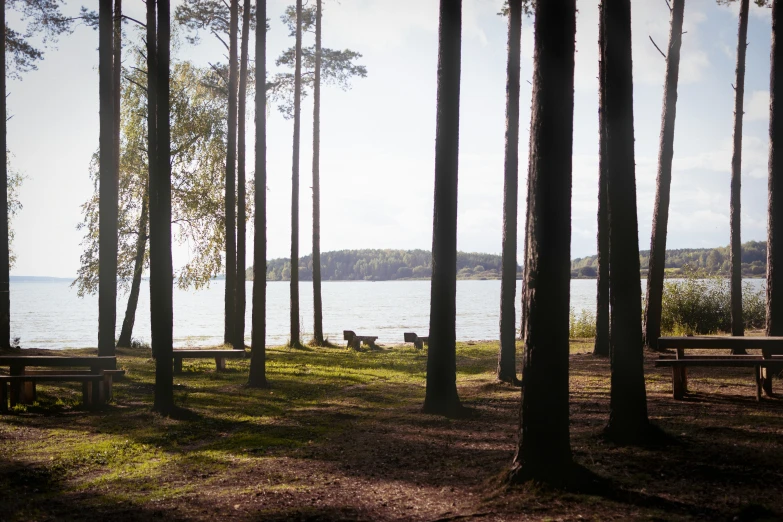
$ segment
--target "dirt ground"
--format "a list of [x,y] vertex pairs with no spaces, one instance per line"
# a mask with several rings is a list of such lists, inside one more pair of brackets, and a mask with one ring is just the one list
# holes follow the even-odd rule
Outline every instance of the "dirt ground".
[[185,409],[178,419],[162,419],[149,412],[152,376],[149,358],[126,352],[119,360],[129,375],[116,385],[116,400],[102,413],[81,410],[76,390],[43,389],[41,403],[0,418],[0,520],[260,520],[269,521],[404,520],[427,521],[466,520],[783,520],[783,401],[776,397],[756,403],[752,369],[698,369],[691,371],[687,400],[675,401],[671,396],[670,370],[653,367],[654,355],[647,355],[646,366],[649,417],[672,438],[663,447],[618,447],[600,437],[608,417],[609,361],[584,352],[590,345],[574,343],[571,361],[571,442],[575,461],[598,477],[602,487],[592,493],[561,491],[533,485],[509,487],[502,482],[516,449],[520,390],[494,381],[497,347],[495,343],[472,343],[458,347],[459,394],[473,415],[456,420],[422,414],[424,353],[397,347],[356,354],[344,349],[280,350],[270,352],[270,390],[245,389],[247,361],[230,362],[228,372],[217,374],[208,362],[191,364],[177,381],[177,400]]

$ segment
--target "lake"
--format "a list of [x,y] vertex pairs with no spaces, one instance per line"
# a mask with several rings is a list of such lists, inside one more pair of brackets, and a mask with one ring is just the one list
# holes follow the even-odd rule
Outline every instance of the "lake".
[[[323,319],[325,333],[333,343],[342,343],[342,330],[351,329],[362,335],[378,335],[378,343],[395,344],[403,342],[403,331],[413,331],[423,335],[428,331],[430,281],[336,282],[323,282]],[[22,278],[11,280],[11,335],[21,339],[21,346],[52,349],[97,347],[98,296],[78,297],[69,280]],[[193,291],[174,290],[174,341],[176,347],[217,345],[223,342],[223,315],[224,281],[216,279],[207,290]],[[457,282],[457,339],[462,341],[498,339],[500,281],[466,281]],[[282,345],[288,341],[289,323],[289,282],[268,282],[267,287],[267,345]],[[595,280],[571,280],[571,306],[577,311],[595,309]],[[146,342],[150,341],[149,298],[148,283],[143,281],[133,337]],[[312,338],[312,282],[300,282],[300,321],[304,342]],[[252,282],[247,282],[246,344],[250,344]],[[127,296],[123,294],[118,301],[117,337],[121,328]],[[764,285],[764,279],[747,279],[755,289]],[[517,280],[517,301],[522,283]]]

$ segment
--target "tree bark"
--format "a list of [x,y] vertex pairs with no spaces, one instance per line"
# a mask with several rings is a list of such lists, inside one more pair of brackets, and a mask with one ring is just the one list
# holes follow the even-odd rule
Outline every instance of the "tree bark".
[[631,29],[631,0],[604,0],[602,13],[605,28],[602,55],[605,70],[603,87],[604,115],[606,122],[606,149],[608,182],[611,325],[611,382],[609,423],[606,430],[608,435],[618,441],[631,442],[647,435],[648,423],[643,362],[643,343],[641,323],[641,292],[635,174]]
[[10,256],[9,247],[10,235],[9,226],[7,148],[7,113],[6,90],[6,43],[5,0],[0,0],[0,29],[2,33],[2,38],[0,52],[0,99],[0,150],[3,156],[0,168],[0,201],[2,205],[0,221],[0,234],[6,239],[0,242],[0,349],[10,349]]
[[225,193],[226,239],[225,313],[224,344],[233,344],[236,325],[235,315],[237,263],[236,236],[236,163],[237,141],[237,71],[238,4],[239,0],[230,0],[230,12],[228,104],[228,121]]
[[522,0],[509,0],[508,43],[506,102],[506,124],[504,178],[504,206],[500,318],[500,346],[497,373],[498,380],[518,384],[516,373],[515,298],[517,266],[518,159],[521,40]]
[[291,246],[290,308],[290,346],[299,346],[301,342],[299,315],[299,275],[298,271],[299,253],[299,172],[300,137],[301,115],[301,88],[302,46],[302,0],[296,0],[296,48],[295,71],[294,112],[292,179]]
[[457,260],[457,225],[460,81],[461,63],[461,34],[462,0],[440,0],[440,7],[436,137],[431,296],[429,341],[424,412],[452,416],[460,414],[462,410],[456,387],[456,282]]
[[769,127],[770,141],[768,170],[768,227],[767,250],[767,294],[766,309],[767,315],[766,336],[783,336],[783,266],[777,266],[779,262],[783,263],[783,99],[778,99],[777,88],[783,89],[783,39],[777,30],[783,30],[783,0],[774,0],[772,4],[772,38],[770,88],[770,120]]
[[[150,235],[152,231],[152,198],[158,196],[153,191],[152,182],[157,179],[156,171],[158,167],[157,152],[158,148],[157,127],[157,35],[156,0],[147,1],[146,18],[147,65],[147,97],[148,157],[148,182],[149,199],[148,203]],[[150,297],[151,331],[157,328],[159,317],[161,317],[160,303],[155,298],[159,289],[153,288],[151,280],[150,285]],[[157,356],[156,351],[157,347],[153,342],[152,347],[153,358]]]
[[519,444],[510,475],[511,482],[535,481],[558,482],[565,480],[572,465],[569,430],[569,323],[572,166],[576,0],[550,0],[537,3],[535,22],[533,96],[530,151],[529,243],[526,264],[529,268],[524,296],[527,303],[526,342],[523,369],[523,387]]
[[[609,231],[607,189],[607,160],[605,150],[606,140],[605,119],[603,110],[604,104],[604,89],[600,88],[604,82],[605,71],[601,51],[603,47],[605,29],[603,16],[599,15],[599,165],[597,222],[597,260],[598,274],[596,284],[596,334],[593,354],[597,356],[608,357],[610,353],[610,309],[609,286]],[[599,14],[603,9],[603,2],[599,6]]]
[[244,351],[246,296],[245,272],[246,268],[246,152],[246,113],[249,39],[250,27],[250,0],[244,0],[240,69],[238,103],[238,134],[237,197],[237,248],[236,271],[235,333],[233,347]]
[[98,355],[103,356],[113,356],[115,352],[118,236],[118,188],[117,155],[115,151],[115,108],[113,48],[114,26],[112,0],[101,0],[99,4],[99,70],[100,126],[99,249],[99,316]]
[[662,301],[664,281],[665,264],[673,154],[679,68],[685,0],[672,0],[670,32],[666,63],[666,74],[660,136],[656,195],[653,218],[644,317],[644,333],[645,343],[648,348],[656,350],[661,331]]
[[157,93],[157,166],[150,180],[151,197],[150,206],[150,288],[155,290],[150,300],[158,303],[157,317],[152,329],[152,339],[153,349],[156,354],[156,372],[154,410],[164,415],[170,415],[174,409],[173,398],[173,273],[171,247],[171,189],[170,138],[170,5],[169,0],[157,0],[157,28],[158,34],[157,61],[155,70]]
[[[741,0],[738,34],[737,61],[736,70],[734,127],[731,184],[730,221],[731,232],[730,236],[731,292],[731,327],[733,336],[744,336],[744,324],[742,312],[741,209],[741,188],[742,136],[743,130],[745,69],[747,42],[747,33],[749,9],[749,0]],[[732,351],[736,354],[742,354],[746,351],[741,349]]]
[[320,82],[322,55],[322,0],[316,0],[315,43],[315,63],[313,93],[314,104],[313,121],[313,215],[313,245],[312,262],[314,309],[314,345],[319,346],[325,345],[323,329],[321,279],[320,242],[320,116],[321,86]]
[[137,308],[145,257],[147,240],[148,210],[148,195],[149,185],[147,184],[142,200],[142,204],[141,213],[139,219],[137,243],[136,248],[136,254],[134,262],[134,273],[121,332],[117,345],[119,347],[130,347],[132,340],[132,334],[135,322],[135,317]]
[[255,106],[256,129],[255,144],[255,193],[254,236],[253,291],[251,341],[251,358],[248,384],[252,387],[267,387],[266,371],[265,337],[266,327],[266,240],[266,151],[266,0],[257,0],[257,24],[255,45],[256,73]]

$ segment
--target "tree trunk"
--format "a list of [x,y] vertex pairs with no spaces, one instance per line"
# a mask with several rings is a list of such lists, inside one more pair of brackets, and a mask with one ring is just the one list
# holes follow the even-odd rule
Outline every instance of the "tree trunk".
[[[777,262],[783,260],[783,156],[783,101],[777,99],[777,87],[783,88],[783,40],[777,32],[783,23],[783,0],[772,0],[772,31],[770,87],[770,122],[769,126],[770,138],[768,173],[768,228],[767,251],[767,269],[766,336],[783,336],[783,271],[783,267],[778,267]],[[763,373],[763,388],[768,395],[772,395],[772,369],[765,369]]]
[[322,44],[322,0],[316,0],[315,43],[315,63],[313,93],[314,104],[313,121],[313,215],[313,245],[312,262],[314,309],[314,345],[323,347],[324,343],[322,311],[321,272],[320,249],[320,112],[321,90],[320,79],[322,58],[321,54]]
[[0,52],[0,98],[0,149],[3,155],[0,168],[0,201],[2,205],[0,221],[0,234],[6,239],[0,242],[0,349],[10,349],[10,269],[8,201],[7,137],[6,76],[5,0],[0,0],[0,30],[2,30],[2,38]]
[[252,325],[251,332],[251,358],[248,385],[252,387],[267,387],[265,346],[266,273],[266,120],[266,0],[257,0],[257,23],[255,47],[256,71],[255,110],[256,123],[255,154],[254,236]]
[[672,168],[679,68],[685,0],[673,0],[672,4],[669,41],[666,62],[666,75],[660,137],[656,196],[653,218],[644,317],[644,333],[645,343],[648,348],[656,350],[661,331],[660,326],[662,311],[662,299],[664,282],[666,247]]
[[[157,179],[156,171],[158,167],[157,152],[158,148],[157,127],[157,39],[156,0],[147,1],[146,18],[147,64],[147,93],[148,113],[147,117],[148,135],[148,196],[149,222],[150,235],[153,227],[152,199],[157,197],[152,185],[153,181]],[[154,331],[157,326],[161,311],[159,302],[153,298],[157,295],[158,289],[154,288],[150,281],[150,296],[151,330]],[[153,342],[152,347],[153,358],[157,356],[156,351],[157,347]]]
[[509,0],[507,77],[506,124],[504,177],[504,204],[502,267],[500,315],[500,345],[497,375],[499,380],[516,384],[518,380],[516,375],[515,300],[517,264],[518,160],[521,38],[522,0]]
[[152,343],[156,358],[156,372],[154,410],[164,415],[170,415],[174,407],[173,400],[173,275],[171,245],[171,176],[170,153],[170,5],[169,0],[157,0],[157,27],[158,31],[157,60],[155,71],[157,94],[157,135],[156,168],[150,180],[151,199],[150,206],[150,288],[154,290],[150,300],[157,303],[157,316],[152,329]]
[[296,0],[296,48],[295,71],[294,113],[292,178],[291,249],[290,305],[290,346],[299,346],[301,342],[299,315],[299,276],[298,271],[299,251],[299,168],[301,110],[301,99],[302,33],[302,0]]
[[100,106],[100,161],[99,244],[99,319],[98,352],[99,356],[113,356],[115,352],[118,236],[118,180],[115,147],[115,122],[113,44],[114,30],[112,0],[101,0],[99,4],[99,84]]
[[[741,0],[738,34],[737,61],[736,72],[734,126],[731,184],[730,219],[730,230],[731,298],[731,327],[733,336],[744,336],[744,324],[742,310],[741,209],[741,175],[744,91],[748,20],[749,10],[749,0]],[[733,354],[745,354],[745,350],[733,350]]]
[[608,180],[611,325],[611,376],[610,413],[607,435],[619,441],[631,442],[647,436],[648,424],[643,362],[643,342],[641,324],[641,291],[635,175],[631,30],[631,0],[605,0],[602,12],[605,26],[602,54],[605,70],[603,88],[607,167]]
[[121,332],[117,345],[119,347],[130,347],[131,345],[133,328],[135,323],[135,317],[137,308],[145,257],[147,240],[148,210],[148,195],[149,185],[146,186],[142,201],[142,206],[139,221],[135,260],[134,261],[134,273]]
[[770,123],[769,128],[770,136],[768,184],[768,228],[767,251],[767,309],[766,336],[783,336],[783,266],[777,267],[778,261],[783,262],[783,101],[777,98],[777,87],[783,88],[783,37],[779,38],[778,29],[783,29],[783,0],[774,0],[772,10],[772,41],[770,85]]
[[[593,354],[597,356],[608,357],[610,353],[610,309],[609,286],[609,231],[607,189],[607,160],[605,152],[606,139],[605,120],[603,111],[604,103],[604,90],[599,87],[599,168],[598,191],[597,228],[597,258],[598,274],[596,284],[596,335]],[[604,35],[605,30],[603,16],[599,18],[599,86],[603,85],[605,71],[601,51],[603,49]],[[603,11],[603,4],[599,4],[599,12]]]
[[430,323],[424,412],[452,416],[460,414],[462,409],[456,386],[456,293],[457,247],[458,160],[459,150],[459,102],[460,96],[462,0],[440,0],[439,47],[438,68],[434,204],[431,291]]
[[238,103],[238,133],[237,198],[237,246],[236,274],[235,330],[233,348],[244,350],[246,297],[245,271],[246,267],[246,171],[246,138],[245,134],[247,90],[250,9],[250,0],[244,0],[239,86]]
[[237,71],[238,4],[239,0],[230,0],[230,12],[228,106],[228,119],[225,192],[226,239],[225,312],[224,344],[233,344],[235,327],[236,329],[235,315],[237,262],[236,237],[236,163],[237,141]]
[[569,430],[569,314],[572,163],[576,10],[576,0],[550,0],[537,3],[535,19],[533,105],[531,126],[530,161],[529,242],[526,263],[529,267],[525,298],[527,306],[521,423],[519,442],[510,477],[513,482],[529,481],[560,482],[567,479],[572,463]]

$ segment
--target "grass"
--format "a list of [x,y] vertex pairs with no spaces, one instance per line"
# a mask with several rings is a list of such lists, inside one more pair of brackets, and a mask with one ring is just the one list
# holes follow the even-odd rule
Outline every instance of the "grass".
[[189,414],[183,419],[165,419],[151,413],[154,367],[147,348],[119,350],[119,364],[128,374],[115,385],[115,399],[103,412],[82,411],[78,386],[39,387],[39,401],[0,419],[0,496],[3,520],[91,519],[133,520],[158,516],[178,520],[232,517],[241,520],[430,520],[481,515],[481,520],[534,519],[706,519],[751,520],[780,517],[779,497],[783,496],[783,407],[777,399],[755,404],[752,377],[739,369],[693,372],[689,401],[672,401],[670,375],[646,363],[650,417],[678,441],[667,449],[616,447],[599,438],[608,413],[608,360],[591,356],[592,342],[575,340],[571,345],[572,446],[575,460],[607,481],[605,492],[590,495],[553,491],[535,487],[505,488],[498,479],[508,468],[515,448],[520,389],[496,382],[497,343],[460,343],[456,360],[461,401],[476,413],[470,419],[454,420],[421,414],[427,353],[407,346],[357,352],[343,348],[269,348],[267,368],[271,389],[246,388],[248,360],[227,360],[227,372],[216,373],[213,360],[185,360],[183,374],[175,377],[175,399]]

